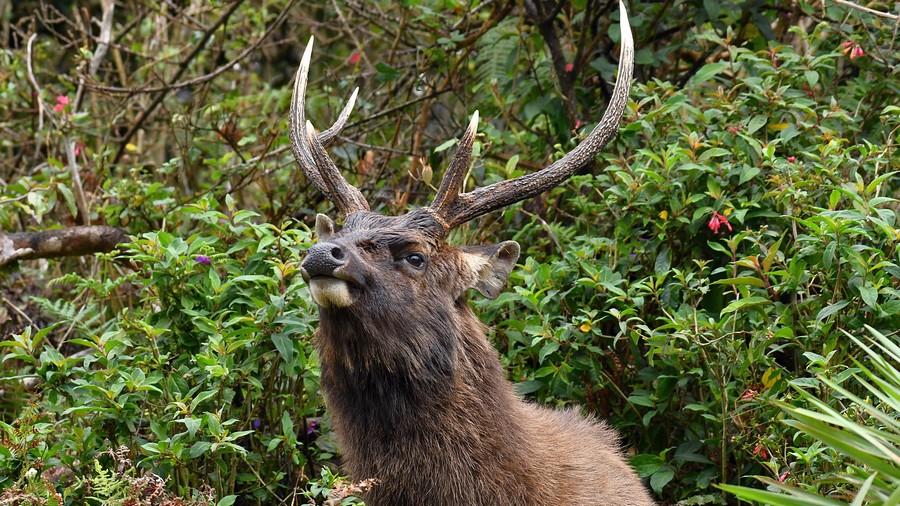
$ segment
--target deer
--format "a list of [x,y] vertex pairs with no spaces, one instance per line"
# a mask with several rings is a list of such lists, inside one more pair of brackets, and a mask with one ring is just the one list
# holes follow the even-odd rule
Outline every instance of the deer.
[[368,506],[575,505],[642,506],[655,504],[643,484],[626,460],[616,432],[601,421],[573,410],[556,410],[529,403],[515,394],[483,325],[467,301],[470,288],[493,300],[501,293],[520,255],[520,246],[512,240],[492,245],[456,246],[446,243],[450,230],[475,218],[539,194],[562,183],[599,153],[616,134],[629,96],[633,69],[634,45],[624,5],[620,3],[621,45],[618,75],[607,109],[593,131],[561,159],[541,170],[462,193],[478,124],[477,110],[461,137],[432,203],[396,217],[373,213],[361,192],[344,178],[323,147],[343,129],[359,90],[355,89],[333,126],[319,134],[305,116],[305,98],[313,39],[307,45],[295,78],[289,121],[291,150],[308,180],[336,206],[344,220],[340,227],[328,216],[318,213],[315,222],[316,243],[310,247],[299,269],[319,310],[319,323],[314,336],[320,364],[320,384],[345,469],[355,479],[373,483],[362,495]]

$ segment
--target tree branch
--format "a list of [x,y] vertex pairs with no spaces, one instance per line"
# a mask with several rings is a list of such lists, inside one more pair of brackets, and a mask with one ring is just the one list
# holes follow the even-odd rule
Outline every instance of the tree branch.
[[51,258],[67,256],[79,256],[102,252],[107,252],[113,249],[119,244],[128,241],[128,236],[126,231],[120,228],[108,226],[80,226],[48,231],[32,232],[23,232],[0,235],[0,267],[13,261],[43,258]]

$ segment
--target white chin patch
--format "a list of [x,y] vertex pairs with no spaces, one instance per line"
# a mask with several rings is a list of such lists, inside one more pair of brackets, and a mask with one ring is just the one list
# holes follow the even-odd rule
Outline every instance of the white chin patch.
[[309,285],[310,291],[316,303],[323,307],[348,307],[352,302],[352,298],[347,283],[341,280],[333,278],[315,278],[310,280]]

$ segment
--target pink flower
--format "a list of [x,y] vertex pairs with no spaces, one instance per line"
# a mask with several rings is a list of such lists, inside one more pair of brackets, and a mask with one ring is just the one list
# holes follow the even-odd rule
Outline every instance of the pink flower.
[[865,56],[865,53],[861,46],[852,41],[847,41],[842,44],[843,49],[841,51],[842,54],[848,55],[851,60]]
[[357,64],[361,57],[361,54],[358,52],[353,52],[348,59],[349,64],[353,65]]
[[56,96],[56,102],[57,102],[54,106],[54,111],[58,113],[63,112],[70,103],[71,101],[68,97],[64,95]]
[[717,211],[714,211],[713,215],[708,223],[708,227],[714,234],[718,234],[720,229],[723,225],[727,228],[729,232],[733,231],[732,227],[728,221],[727,217],[718,213]]
[[789,469],[788,471],[787,469],[779,478],[779,482],[782,483],[784,482],[790,473]]
[[796,157],[792,156],[789,156],[787,159],[788,162],[790,163],[794,163],[796,161]]
[[742,400],[750,399],[754,397],[757,393],[754,389],[748,389],[741,397]]
[[572,71],[574,68],[574,64],[572,63],[568,63],[565,67],[565,72],[567,73],[572,72]]

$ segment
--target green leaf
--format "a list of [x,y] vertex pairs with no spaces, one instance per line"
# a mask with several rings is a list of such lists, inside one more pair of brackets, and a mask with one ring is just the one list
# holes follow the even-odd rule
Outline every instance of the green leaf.
[[763,114],[759,114],[752,117],[747,126],[747,130],[746,134],[751,135],[757,131],[761,128],[766,124],[768,120],[768,116]]
[[819,79],[819,73],[813,70],[804,70],[804,75],[810,88],[814,87],[817,83]]
[[229,495],[224,497],[217,502],[217,506],[231,506],[235,503],[237,496],[235,495]]
[[443,143],[434,149],[434,153],[439,153],[444,151],[455,145],[458,141],[458,139],[454,138]]
[[754,286],[764,288],[765,284],[761,279],[752,277],[737,277],[735,278],[728,278],[715,281],[713,284],[720,285],[743,285]]
[[522,396],[533,393],[539,390],[544,387],[544,382],[539,380],[527,380],[529,381],[520,382],[515,384],[514,387],[517,393]]
[[194,459],[199,457],[203,455],[210,449],[211,445],[210,441],[198,441],[190,448],[189,455],[189,459]]
[[647,394],[642,395],[638,395],[634,394],[628,397],[628,401],[634,404],[641,406],[654,408],[656,405]]
[[560,345],[559,341],[553,340],[548,340],[542,348],[539,353],[539,363],[543,363],[548,355],[555,353],[559,349]]
[[178,420],[183,423],[186,427],[189,436],[194,437],[197,432],[201,426],[203,420],[196,418],[183,418]]
[[705,65],[697,71],[691,79],[691,81],[695,83],[708,81],[730,67],[729,62],[713,62]]
[[816,317],[815,321],[817,325],[830,316],[838,312],[849,304],[849,301],[843,300],[836,303],[830,305],[820,310]]
[[384,62],[378,62],[375,66],[377,72],[376,76],[376,80],[380,82],[384,82],[391,81],[397,79],[401,75],[400,72]]
[[763,305],[769,305],[773,302],[766,298],[757,296],[748,297],[739,299],[731,303],[721,311],[720,316],[723,315],[736,312],[742,309]]
[[672,466],[666,465],[653,474],[650,478],[650,484],[652,489],[657,493],[661,493],[663,487],[671,481],[675,475],[675,471]]
[[878,295],[878,291],[875,287],[870,284],[866,284],[859,287],[860,295],[863,300],[870,308],[875,309],[877,308]]
[[63,196],[66,203],[69,211],[73,217],[78,217],[78,210],[74,196],[74,195],[70,188],[61,183],[57,183],[57,188]]
[[293,360],[294,354],[294,341],[287,333],[276,333],[271,336],[273,343],[286,363],[290,364]]
[[[790,495],[745,487],[721,484],[716,486],[725,491],[735,495],[740,498],[746,501],[755,501],[761,504],[776,506],[845,506],[846,503],[836,501],[823,497],[808,493],[798,491],[798,495]],[[757,478],[761,481],[770,481],[764,480]]]
[[296,436],[294,432],[294,426],[293,421],[288,411],[284,411],[282,415],[282,427],[283,433],[287,441],[293,442],[295,440]]
[[630,459],[631,466],[639,473],[637,474],[643,478],[650,476],[657,472],[662,466],[666,465],[665,461],[658,455],[652,454],[639,454]]
[[654,266],[654,270],[656,274],[664,274],[670,271],[671,266],[670,255],[669,247],[663,246],[659,252],[656,258]]

